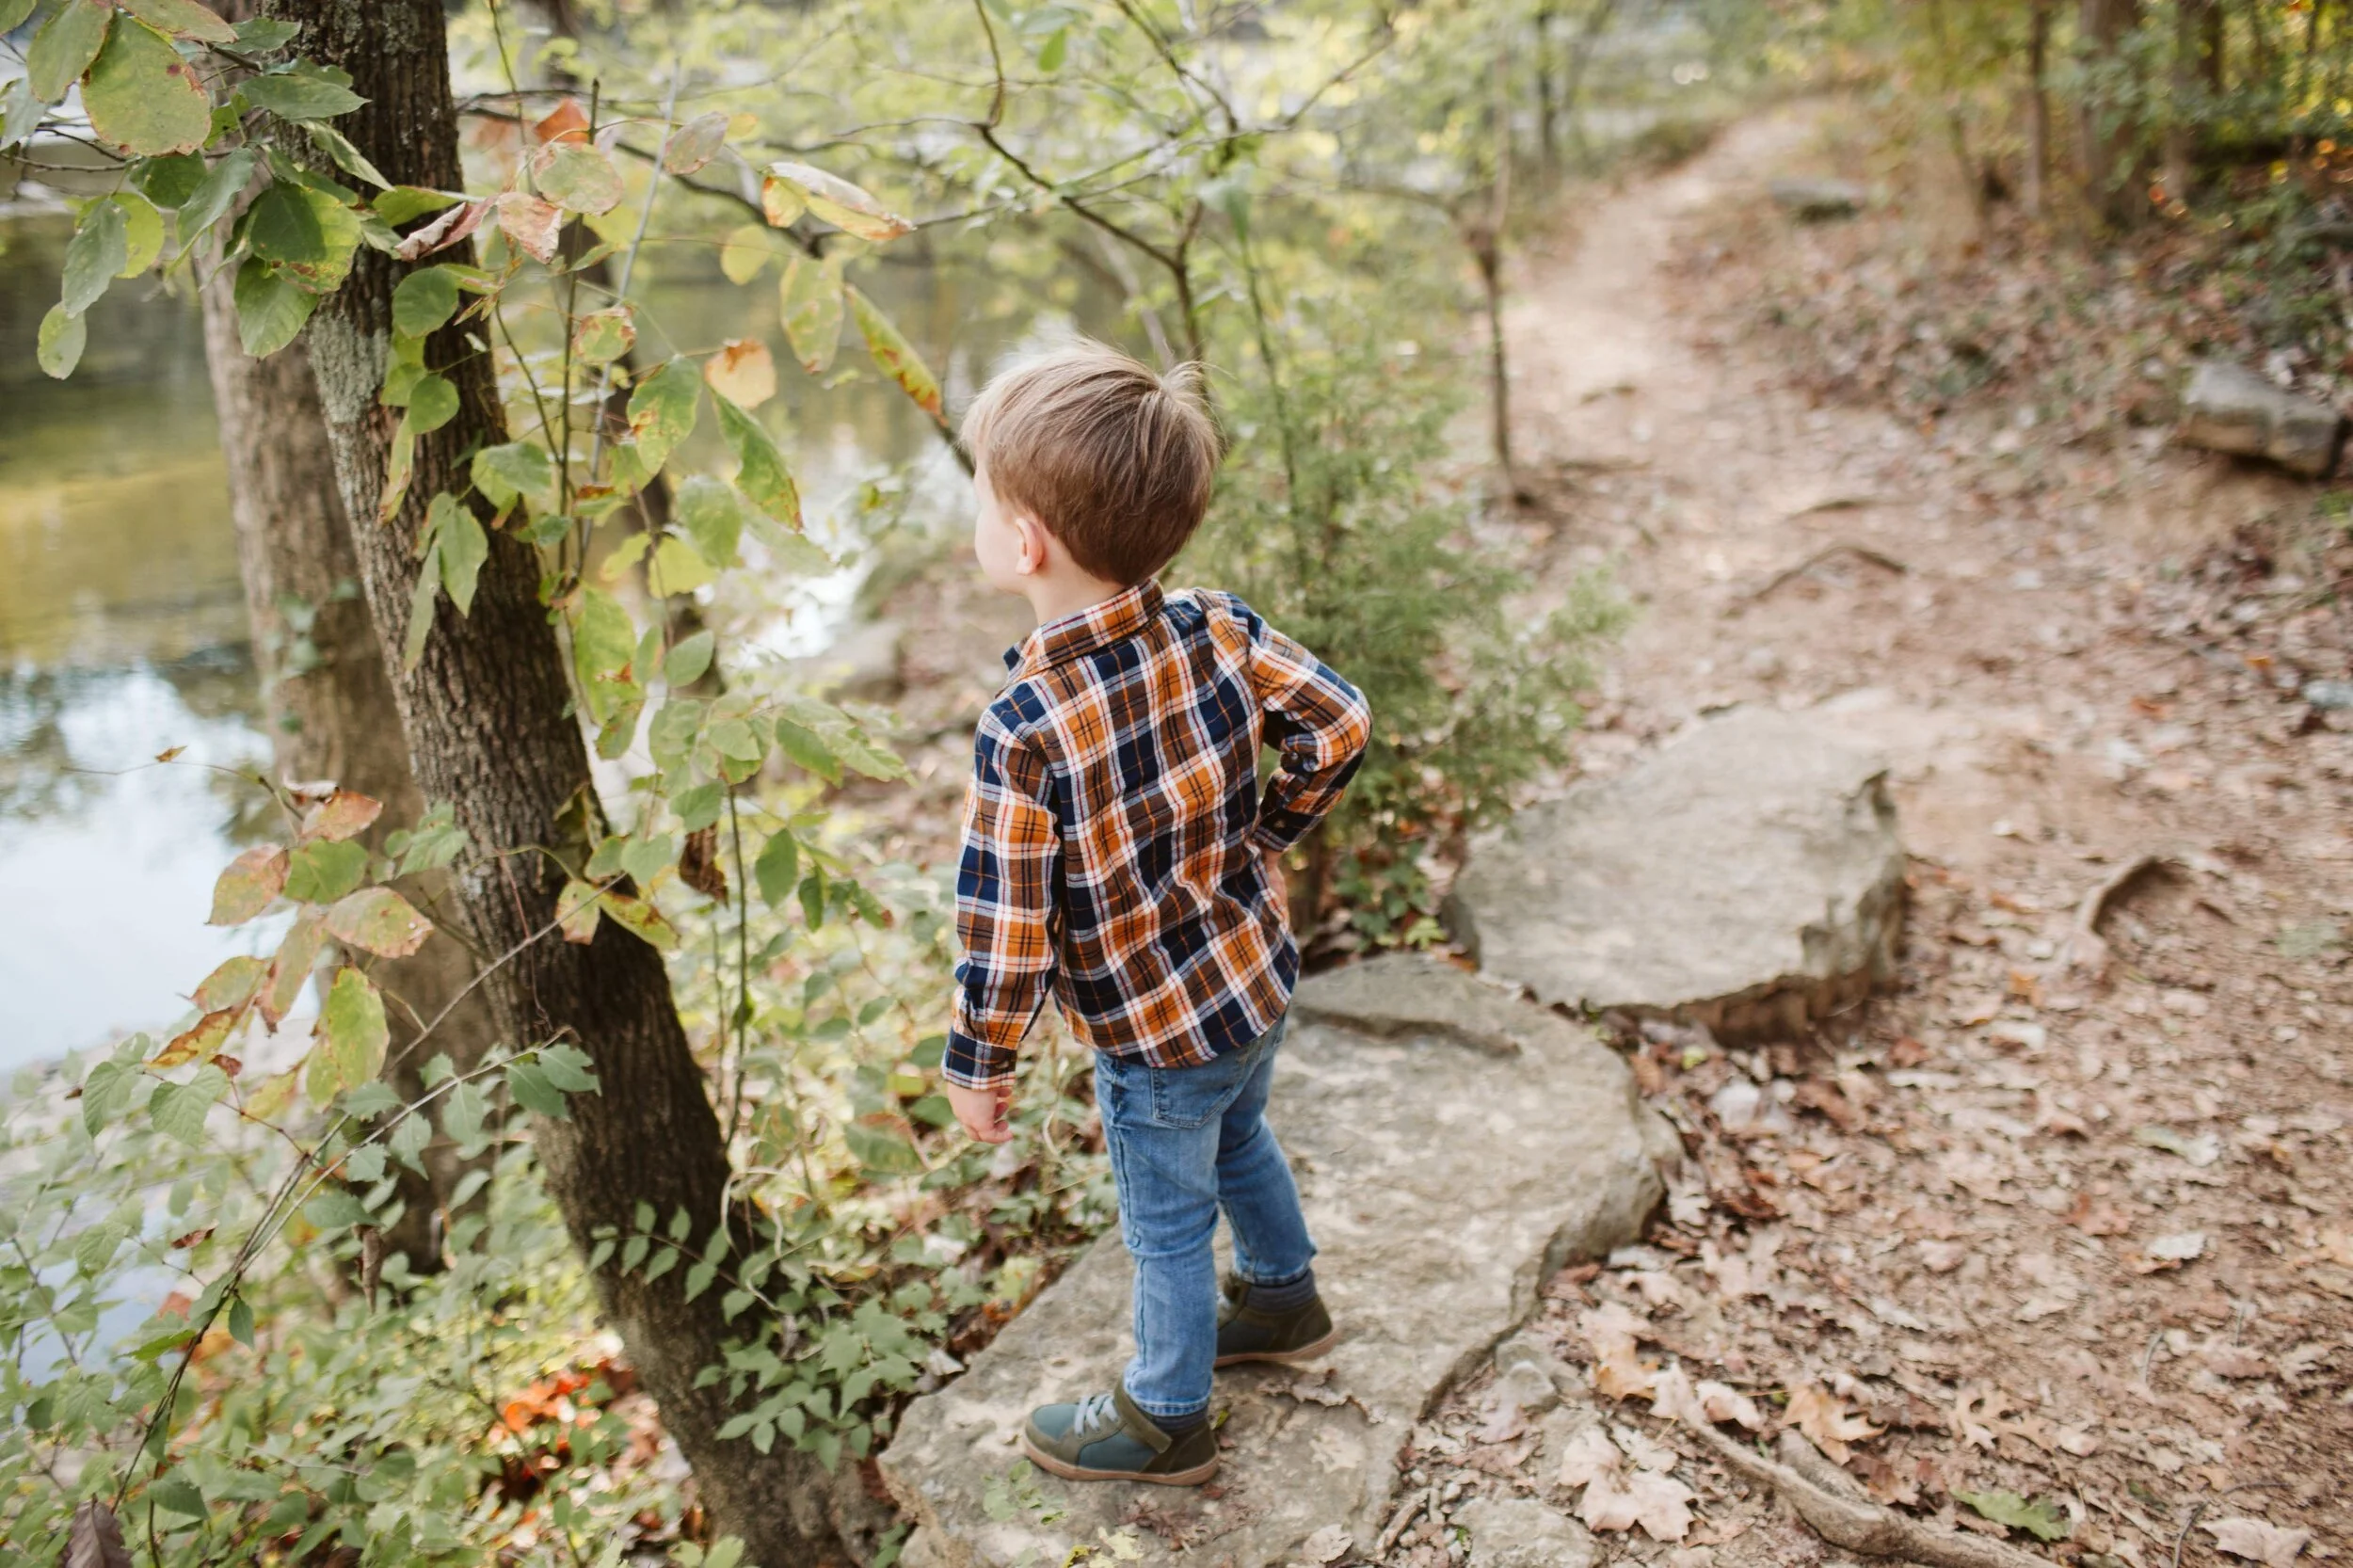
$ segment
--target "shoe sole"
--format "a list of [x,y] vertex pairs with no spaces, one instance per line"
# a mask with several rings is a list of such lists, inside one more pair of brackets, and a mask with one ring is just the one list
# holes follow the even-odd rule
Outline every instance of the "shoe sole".
[[1219,1467],[1219,1459],[1215,1457],[1201,1464],[1186,1470],[1158,1473],[1097,1470],[1067,1463],[1041,1450],[1025,1434],[1020,1445],[1025,1457],[1040,1468],[1061,1479],[1076,1480],[1124,1480],[1171,1486],[1194,1486],[1209,1480]]
[[1332,1348],[1340,1336],[1336,1328],[1320,1338],[1307,1345],[1286,1351],[1244,1352],[1217,1357],[1212,1364],[1216,1368],[1251,1363],[1261,1363],[1289,1366],[1314,1359]]

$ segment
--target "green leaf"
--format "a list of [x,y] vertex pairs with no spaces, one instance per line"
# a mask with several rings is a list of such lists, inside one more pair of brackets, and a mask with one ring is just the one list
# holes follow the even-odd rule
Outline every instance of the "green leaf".
[[193,0],[118,0],[118,4],[152,27],[168,35],[191,38],[207,44],[228,44],[239,42],[238,30],[212,10]]
[[629,400],[629,420],[637,465],[648,477],[659,472],[670,455],[693,430],[703,383],[697,364],[683,357],[674,357],[639,383]]
[[779,830],[769,838],[754,866],[754,877],[766,903],[773,907],[782,907],[794,893],[799,876],[799,857],[797,841],[789,831]]
[[776,743],[788,759],[804,769],[838,784],[841,777],[841,761],[813,729],[789,718],[780,718],[776,724]]
[[227,213],[250,182],[258,161],[252,149],[239,147],[213,164],[201,181],[178,210],[178,240],[184,251],[189,248],[201,233]]
[[802,206],[819,218],[870,242],[882,243],[912,232],[913,224],[885,208],[876,199],[855,184],[808,165],[791,161],[772,162],[763,177],[761,201],[772,225],[782,228],[793,220]]
[[321,120],[304,122],[305,133],[325,151],[340,168],[359,179],[387,192],[392,190],[391,184],[363,153],[342,133]]
[[103,0],[64,0],[64,4],[36,34],[24,56],[27,79],[34,96],[44,104],[60,102],[99,55],[105,40],[112,10]]
[[246,220],[245,234],[253,255],[325,291],[339,287],[347,276],[353,257],[363,237],[363,224],[356,210],[326,192],[279,179],[256,200]]
[[859,290],[849,286],[846,291],[852,312],[873,361],[932,419],[945,428],[944,400],[938,381],[892,322]]
[[183,1475],[176,1473],[158,1478],[148,1487],[147,1496],[162,1511],[178,1515],[199,1518],[207,1517],[208,1508],[201,1491]]
[[[39,0],[0,0],[0,34],[10,32],[22,24],[32,13]],[[721,114],[722,133],[727,116]]]
[[209,1063],[199,1069],[185,1084],[160,1083],[149,1102],[150,1116],[158,1130],[192,1147],[202,1145],[206,1113],[227,1090],[229,1080],[224,1070]]
[[212,103],[194,69],[162,34],[136,19],[119,18],[84,82],[83,104],[98,137],[133,156],[191,152],[202,146],[212,134]]
[[88,206],[66,248],[60,303],[69,313],[80,315],[104,294],[124,265],[128,256],[127,219],[122,208],[104,200]]
[[424,187],[396,184],[375,200],[371,207],[378,218],[395,228],[408,224],[420,216],[443,211],[457,204],[463,199]]
[[697,117],[673,132],[662,150],[662,165],[664,170],[675,175],[691,174],[705,167],[724,145],[731,117],[723,110],[713,110]]
[[427,434],[446,424],[459,410],[459,395],[453,383],[440,375],[428,373],[418,377],[408,391],[407,419],[413,432],[419,435]]
[[533,1063],[514,1062],[505,1066],[504,1077],[509,1092],[516,1102],[531,1112],[552,1120],[567,1120],[569,1114],[564,1096],[549,1080],[544,1072]]
[[375,1080],[381,1069],[389,1036],[384,1002],[375,984],[357,968],[346,967],[337,972],[316,1022],[305,1082],[306,1093],[313,1104],[324,1107],[339,1094]]
[[619,360],[630,352],[635,338],[632,311],[623,304],[582,316],[574,333],[573,346],[575,357],[589,365],[600,365]]
[[1048,75],[1060,71],[1065,57],[1068,36],[1068,28],[1057,28],[1048,38],[1036,57],[1040,71]]
[[240,266],[232,291],[243,349],[253,358],[266,358],[294,342],[316,307],[318,296],[280,276],[260,259],[248,257]]
[[771,231],[763,225],[746,224],[730,231],[722,243],[719,257],[721,270],[729,281],[740,285],[750,282],[776,254],[776,243]]
[[713,633],[707,630],[696,633],[681,641],[668,652],[664,662],[664,680],[674,688],[691,686],[708,671],[713,660],[715,646]]
[[627,611],[612,596],[595,588],[584,589],[571,627],[576,666],[584,684],[621,674],[631,666],[639,635]]
[[1976,1493],[1954,1492],[1954,1497],[1982,1516],[2013,1528],[2025,1529],[2046,1543],[2067,1538],[2073,1527],[2066,1515],[2047,1501],[2030,1501],[2015,1493],[2001,1489]]
[[476,454],[472,463],[472,476],[476,487],[502,511],[512,506],[519,497],[544,506],[552,504],[555,498],[557,473],[548,449],[527,440],[518,440],[486,448]]
[[800,504],[796,486],[783,457],[763,427],[750,415],[714,391],[713,399],[719,412],[723,433],[740,462],[735,483],[751,501],[775,520],[795,529],[800,526]]
[[63,379],[71,376],[79,361],[87,344],[87,323],[81,315],[68,312],[61,303],[51,307],[40,322],[37,336],[37,361],[43,372],[54,378]]
[[302,1217],[322,1234],[328,1234],[372,1222],[369,1212],[357,1197],[340,1185],[324,1186],[301,1209]]
[[250,1349],[255,1345],[255,1328],[253,1312],[249,1303],[241,1296],[232,1299],[227,1315],[227,1328],[232,1338]]
[[435,496],[433,506],[439,514],[435,528],[441,583],[460,615],[469,615],[475,596],[480,569],[487,561],[489,548],[487,532],[471,508],[445,493]]
[[845,310],[840,263],[837,257],[818,259],[796,253],[790,261],[779,282],[780,321],[796,356],[808,373],[822,376],[830,368],[839,344]]
[[244,51],[254,54],[269,54],[282,48],[296,38],[302,29],[302,24],[273,18],[255,17],[237,23],[234,28],[238,42]]
[[594,216],[607,213],[619,203],[625,193],[623,179],[609,155],[592,144],[570,139],[549,143],[537,155],[536,176],[541,197],[568,211]]
[[[713,567],[726,568],[736,565],[744,521],[741,504],[733,489],[724,480],[699,473],[679,483],[673,497],[674,511],[678,523],[693,540],[699,554]],[[729,406],[722,404],[722,420],[726,419]]]
[[870,1172],[880,1175],[904,1175],[922,1171],[924,1162],[910,1140],[900,1130],[894,1118],[853,1121],[842,1128],[850,1153]]
[[400,513],[413,476],[416,440],[415,431],[404,416],[392,432],[387,461],[384,484],[377,504],[378,521],[389,523]]
[[405,337],[422,338],[440,328],[454,315],[458,300],[458,272],[446,265],[432,265],[408,273],[394,288],[392,303],[392,330]]
[[626,840],[620,857],[621,869],[641,886],[648,885],[677,859],[680,846],[674,838],[665,834],[646,834],[643,829]]
[[379,886],[360,888],[337,902],[326,914],[325,928],[337,940],[381,957],[405,957],[417,952],[435,927],[393,888]]
[[[403,673],[415,671],[428,642],[442,578],[438,538],[429,528],[424,534],[425,553],[411,589],[410,612],[403,647]],[[404,416],[403,430],[407,429]]]
[[713,581],[713,573],[710,566],[685,538],[666,535],[659,541],[648,568],[648,580],[649,589],[658,599],[691,593]]
[[251,999],[267,971],[267,962],[255,956],[238,955],[223,961],[197,987],[193,997],[199,1008],[209,1014],[242,1007]]
[[694,787],[679,793],[669,803],[686,832],[692,833],[715,824],[722,810],[726,796],[725,788],[715,781]]
[[239,91],[248,104],[286,120],[302,120],[329,119],[355,111],[368,102],[351,91],[347,73],[300,62],[287,72],[252,77],[240,84]]
[[599,1091],[600,1081],[593,1071],[593,1059],[577,1047],[559,1042],[543,1048],[536,1057],[538,1065],[556,1088],[568,1094]]
[[285,877],[284,895],[299,903],[333,904],[357,888],[365,878],[369,855],[364,845],[355,841],[313,841],[295,849]]
[[202,184],[209,168],[200,154],[166,154],[144,160],[135,167],[130,177],[137,190],[157,206],[168,209],[181,209]]
[[677,933],[650,903],[634,897],[608,891],[600,896],[600,904],[605,914],[637,936],[659,949],[666,951],[675,948],[679,941]]
[[153,203],[136,192],[125,190],[117,192],[108,200],[123,213],[126,224],[126,258],[117,276],[120,278],[132,278],[143,273],[160,256],[165,237],[162,216]]

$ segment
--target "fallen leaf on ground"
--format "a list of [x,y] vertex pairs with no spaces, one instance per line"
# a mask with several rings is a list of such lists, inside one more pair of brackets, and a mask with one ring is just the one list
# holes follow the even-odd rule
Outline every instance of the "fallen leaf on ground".
[[1625,1399],[1653,1392],[1657,1368],[1639,1360],[1638,1337],[1649,1331],[1649,1323],[1619,1304],[1608,1303],[1580,1316],[1579,1326],[1593,1355],[1594,1387],[1613,1399]]
[[1882,1429],[1847,1412],[1842,1401],[1812,1384],[1799,1384],[1790,1388],[1785,1417],[1809,1438],[1833,1463],[1843,1464],[1849,1454],[1848,1444],[1881,1434]]
[[2064,1539],[2072,1532],[2072,1525],[2066,1515],[2047,1500],[2031,1501],[2010,1491],[1995,1490],[1977,1493],[1954,1492],[1954,1498],[1986,1518],[2012,1528],[2025,1529],[2045,1543]]
[[2308,1530],[2282,1528],[2251,1517],[2233,1517],[2215,1520],[2205,1527],[2215,1538],[2216,1548],[2220,1552],[2265,1564],[2266,1568],[2288,1568],[2312,1539]]
[[1621,1467],[1623,1456],[1606,1432],[1597,1426],[1588,1426],[1579,1430],[1569,1441],[1561,1456],[1557,1480],[1561,1486],[1572,1488],[1585,1486],[1600,1477],[1614,1473]]
[[1614,1474],[1598,1477],[1587,1486],[1579,1510],[1579,1518],[1592,1529],[1624,1531],[1639,1524],[1652,1539],[1664,1542],[1682,1540],[1693,1522],[1688,1506],[1694,1495],[1689,1488],[1665,1475],[1639,1470],[1624,1477]]
[[1333,1562],[1347,1555],[1355,1545],[1349,1531],[1340,1525],[1326,1525],[1311,1534],[1302,1545],[1302,1555],[1310,1562],[1321,1564]]
[[1732,1421],[1750,1431],[1760,1430],[1765,1420],[1753,1402],[1725,1384],[1706,1379],[1694,1384],[1679,1367],[1658,1374],[1655,1380],[1653,1415],[1691,1425]]

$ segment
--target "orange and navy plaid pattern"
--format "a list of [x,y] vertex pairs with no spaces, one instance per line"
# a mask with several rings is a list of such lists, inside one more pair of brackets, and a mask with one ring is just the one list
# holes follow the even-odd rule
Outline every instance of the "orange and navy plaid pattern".
[[[1231,595],[1195,590],[1167,596],[1150,580],[1089,609],[1042,626],[1006,657],[1013,678],[979,723],[959,866],[956,923],[965,953],[943,1071],[952,1083],[987,1089],[1009,1080],[1017,1048],[1050,994],[1076,1037],[1097,1049],[1169,1067],[1201,1064],[1264,1033],[1286,1011],[1299,968],[1298,950],[1259,863],[1262,850],[1288,848],[1331,810],[1355,770],[1369,734],[1369,710],[1355,689]],[[1262,744],[1278,744],[1280,764],[1261,792],[1257,768]]]

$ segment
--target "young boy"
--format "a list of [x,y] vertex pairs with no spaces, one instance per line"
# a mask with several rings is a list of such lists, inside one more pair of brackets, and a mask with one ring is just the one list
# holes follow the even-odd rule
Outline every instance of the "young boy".
[[[1005,1142],[1016,1049],[1050,995],[1074,1035],[1096,1050],[1096,1089],[1134,1272],[1134,1354],[1118,1387],[1032,1411],[1023,1437],[1028,1458],[1058,1477],[1199,1484],[1218,1466],[1209,1411],[1213,1366],[1313,1356],[1336,1338],[1309,1267],[1315,1253],[1287,1161],[1262,1114],[1300,958],[1288,923],[1278,856],[1331,810],[1355,769],[1370,730],[1368,706],[1353,687],[1231,595],[1196,590],[1164,595],[1155,580],[1203,519],[1221,452],[1192,366],[1162,376],[1115,350],[1087,344],[1026,363],[990,383],[968,415],[965,436],[976,461],[976,555],[990,584],[1030,601],[1038,628],[1006,657],[1012,678],[979,723],[958,876],[959,991],[944,1064],[951,1105],[975,1139]],[[1221,1207],[1233,1231],[1236,1274],[1222,1304],[1210,1243]],[[1260,792],[1257,769],[1262,744],[1279,744],[1280,766]]]

